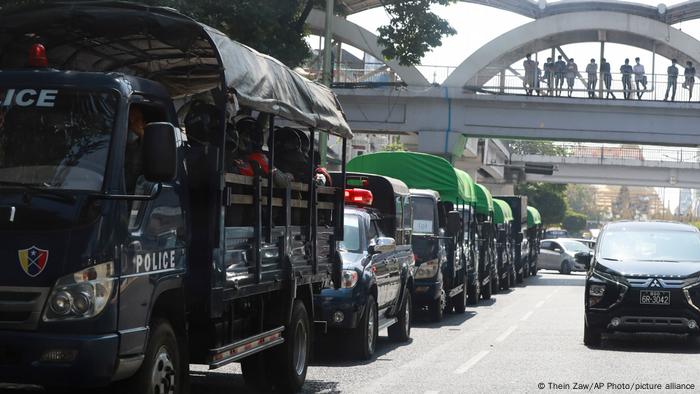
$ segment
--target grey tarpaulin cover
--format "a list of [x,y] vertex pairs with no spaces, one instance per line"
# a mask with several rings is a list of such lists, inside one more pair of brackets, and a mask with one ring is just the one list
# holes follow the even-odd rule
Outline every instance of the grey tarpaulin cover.
[[158,81],[168,88],[173,97],[195,94],[223,85],[235,92],[240,103],[259,111],[273,113],[306,126],[328,131],[342,137],[353,137],[335,94],[324,86],[306,79],[276,60],[232,40],[217,30],[197,22],[171,9],[130,3],[110,2],[53,3],[12,12],[0,12],[0,69],[22,68],[26,66],[28,50],[34,42],[44,44],[51,67],[64,70],[107,72],[121,72]]

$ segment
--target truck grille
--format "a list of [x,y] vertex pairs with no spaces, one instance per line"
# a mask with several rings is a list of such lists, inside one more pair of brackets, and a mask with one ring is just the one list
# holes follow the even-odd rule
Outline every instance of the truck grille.
[[0,286],[0,329],[31,330],[36,328],[47,296],[50,289],[46,288],[20,287],[4,287]]

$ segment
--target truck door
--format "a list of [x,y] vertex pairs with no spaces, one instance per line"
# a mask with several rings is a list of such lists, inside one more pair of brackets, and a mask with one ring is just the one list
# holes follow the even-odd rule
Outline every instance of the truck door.
[[[185,217],[182,201],[182,185],[176,182],[162,184],[160,191],[154,199],[146,201],[129,201],[128,235],[123,245],[122,286],[120,305],[129,306],[129,313],[120,313],[119,329],[143,328],[148,322],[150,307],[140,308],[133,308],[134,305],[152,305],[162,284],[183,272],[185,268],[185,248],[186,244]],[[126,148],[125,159],[125,186],[127,194],[149,195],[155,191],[156,185],[145,180],[138,159],[138,142],[132,134]],[[165,107],[151,102],[140,102],[131,105],[129,113],[138,113],[135,118],[143,117],[142,121],[131,119],[129,133],[133,133],[133,128],[142,126],[134,123],[147,123],[171,120],[166,115]]]

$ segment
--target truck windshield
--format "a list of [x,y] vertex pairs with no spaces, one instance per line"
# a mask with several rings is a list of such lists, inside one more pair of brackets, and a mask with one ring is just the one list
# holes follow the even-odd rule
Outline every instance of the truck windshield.
[[413,198],[413,232],[417,234],[433,234],[434,230],[435,214],[435,202],[430,198],[425,198],[420,197],[416,198]]
[[358,215],[350,214],[351,215],[346,214],[344,218],[344,240],[340,244],[340,249],[343,251],[355,253],[361,253],[360,246],[361,248],[360,238],[359,217]]
[[88,92],[65,89],[0,89],[0,185],[28,185],[56,189],[64,189],[98,191],[102,189],[110,142],[116,114],[117,100],[115,94]]

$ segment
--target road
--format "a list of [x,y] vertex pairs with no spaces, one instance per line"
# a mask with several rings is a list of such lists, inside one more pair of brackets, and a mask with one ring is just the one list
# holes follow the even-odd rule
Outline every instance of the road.
[[[542,270],[537,277],[527,279],[527,286],[516,288],[505,294],[498,294],[461,315],[449,314],[442,323],[430,323],[419,317],[412,328],[412,343],[398,345],[388,340],[386,332],[380,333],[376,359],[370,362],[357,362],[342,355],[340,351],[330,352],[334,344],[324,344],[324,352],[316,358],[309,369],[304,393],[399,393],[562,392],[576,391],[595,392],[641,392],[652,393],[666,391],[667,384],[694,384],[696,390],[667,390],[676,393],[695,391],[700,387],[700,340],[673,335],[619,334],[605,338],[601,349],[590,349],[582,344],[583,316],[583,274],[565,275]],[[203,367],[193,366],[193,392],[210,394],[247,392],[237,363],[214,371],[207,371]]]

